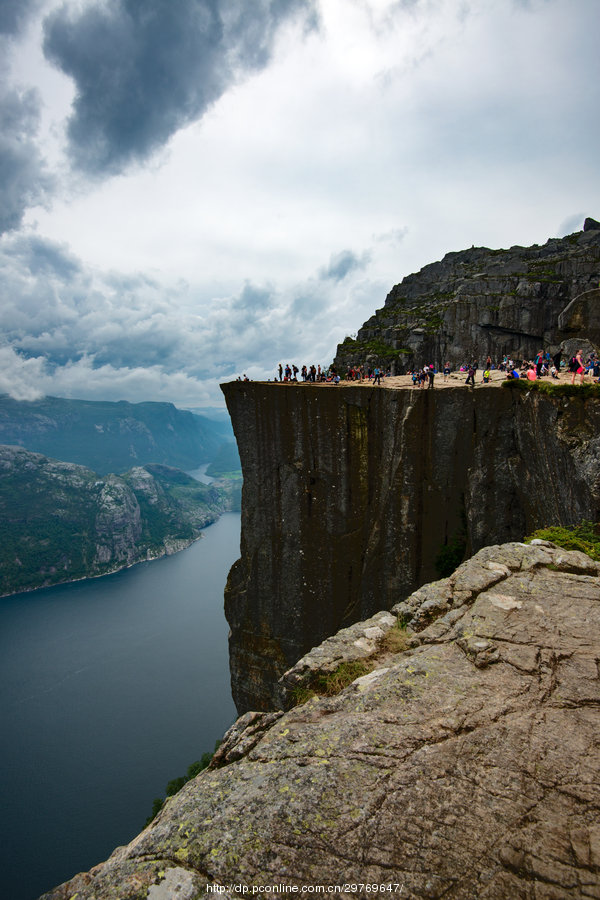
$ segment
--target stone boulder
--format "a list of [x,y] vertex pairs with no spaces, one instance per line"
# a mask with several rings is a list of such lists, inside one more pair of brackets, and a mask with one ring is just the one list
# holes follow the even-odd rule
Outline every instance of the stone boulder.
[[[539,541],[535,546],[516,543],[485,548],[446,579],[419,589],[398,607],[411,648],[381,657],[376,630],[366,646],[372,670],[333,697],[317,697],[282,714],[249,714],[230,731],[219,759],[178,793],[144,832],[104,863],[45,895],[43,900],[133,900],[169,898],[192,900],[218,884],[226,897],[267,887],[346,886],[351,896],[370,896],[374,884],[388,896],[464,900],[600,898],[600,566],[585,555]],[[339,640],[301,666],[299,672],[346,657]],[[387,614],[368,628],[382,631],[396,626]],[[346,644],[352,658],[360,637],[349,632]]]

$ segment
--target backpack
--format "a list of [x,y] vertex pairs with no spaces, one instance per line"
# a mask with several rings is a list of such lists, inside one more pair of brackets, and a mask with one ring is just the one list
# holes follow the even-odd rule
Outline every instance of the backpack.
[[579,362],[575,356],[574,356],[570,359],[569,364],[569,370],[572,372],[576,372],[579,366]]

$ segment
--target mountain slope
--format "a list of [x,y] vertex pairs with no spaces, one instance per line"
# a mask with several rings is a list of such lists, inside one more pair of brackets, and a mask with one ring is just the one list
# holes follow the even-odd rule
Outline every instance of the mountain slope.
[[593,349],[600,339],[598,327],[590,334],[590,316],[580,317],[571,304],[575,298],[592,291],[592,300],[597,304],[600,273],[600,223],[586,218],[584,230],[560,239],[550,239],[544,245],[493,250],[483,247],[448,253],[441,261],[430,264],[393,287],[381,308],[359,329],[356,338],[348,337],[337,347],[335,366],[342,375],[347,367],[361,364],[389,366],[398,375],[430,362],[440,368],[447,360],[456,366],[474,360],[484,362],[488,354],[495,363],[507,354],[517,360],[533,358],[540,349],[569,356],[579,347]]
[[212,459],[223,440],[223,424],[177,409],[172,403],[142,403],[86,401],[48,397],[35,401],[17,401],[3,394],[0,398],[0,443],[21,446],[28,450],[88,467],[101,474],[124,471],[135,465],[150,463],[164,464],[184,469],[192,469]]
[[228,507],[227,497],[219,487],[202,485],[181,471],[165,466],[136,467],[121,477],[113,475],[99,477],[93,471],[73,463],[57,461],[16,447],[0,446],[0,596],[21,591],[103,574],[184,548],[199,536],[201,528],[213,521]]

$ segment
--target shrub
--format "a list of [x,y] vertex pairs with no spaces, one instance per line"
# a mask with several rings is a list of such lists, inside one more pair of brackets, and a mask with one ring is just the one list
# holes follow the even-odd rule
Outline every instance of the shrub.
[[367,658],[350,661],[345,661],[339,664],[335,670],[329,673],[316,673],[295,687],[293,692],[294,706],[301,705],[315,696],[335,696],[356,679],[370,672],[374,668]]
[[381,643],[381,649],[390,653],[399,653],[407,649],[408,645],[408,638],[405,621],[398,618],[395,625],[388,631]]
[[595,523],[585,520],[581,524],[574,526],[555,526],[539,529],[524,538],[525,542],[528,543],[535,539],[547,540],[567,550],[575,550],[583,552],[596,561],[600,561],[600,523]]
[[[214,754],[222,741],[217,741],[213,752],[207,752],[203,754],[200,759],[191,764],[188,768],[185,776],[180,776],[168,782],[165,792],[167,797],[173,796],[189,781],[195,777],[203,770],[208,767]],[[165,799],[156,797],[153,801],[152,812],[146,821],[144,827],[148,826],[158,814],[164,806]]]

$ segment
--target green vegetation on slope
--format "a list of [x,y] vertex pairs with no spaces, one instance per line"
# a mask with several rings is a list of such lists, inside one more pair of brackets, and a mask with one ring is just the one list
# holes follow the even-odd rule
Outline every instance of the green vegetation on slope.
[[530,381],[526,378],[512,379],[506,379],[502,384],[503,388],[525,392],[535,391],[555,397],[579,397],[584,399],[591,398],[598,398],[600,395],[600,384],[587,382],[581,384],[578,377],[574,384],[556,383],[541,381]]
[[71,400],[49,397],[34,401],[18,401],[0,394],[0,443],[14,445],[58,459],[83,465],[100,474],[125,471],[135,465],[158,463],[185,469],[195,468],[213,457],[227,432],[227,425],[178,409],[171,403],[146,402],[140,403]]
[[185,546],[198,537],[201,530],[231,506],[230,494],[217,486],[204,486],[181,471],[165,466],[136,467],[122,477],[111,475],[101,478],[82,466],[58,461],[14,447],[0,446],[0,596],[107,573]]
[[207,468],[206,472],[210,477],[217,478],[224,478],[233,479],[242,477],[241,464],[237,446],[234,442],[228,442],[220,446],[213,460]]
[[581,524],[573,526],[555,526],[539,529],[523,539],[528,543],[535,539],[547,540],[569,551],[580,551],[586,554],[596,561],[600,561],[600,524],[584,520]]
[[217,740],[213,753],[207,752],[202,754],[201,758],[190,765],[187,770],[186,775],[173,779],[167,783],[165,792],[166,798],[154,798],[152,806],[152,811],[145,823],[145,827],[149,825],[162,809],[168,797],[173,796],[189,781],[195,777],[202,771],[208,767],[213,757],[221,742]]

